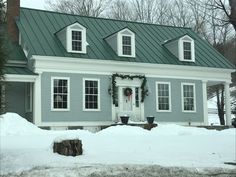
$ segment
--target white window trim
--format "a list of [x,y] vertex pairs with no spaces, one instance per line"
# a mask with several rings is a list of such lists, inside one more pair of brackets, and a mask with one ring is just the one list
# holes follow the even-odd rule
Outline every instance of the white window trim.
[[[100,79],[96,78],[83,78],[83,111],[101,111],[100,106]],[[85,106],[85,81],[97,81],[98,83],[98,108],[96,109],[86,109]]]
[[[181,96],[182,108],[182,112],[189,113],[196,113],[196,94],[195,83],[187,83],[183,82],[182,84],[181,82]],[[185,85],[189,85],[193,86],[193,90],[194,94],[193,92],[194,98],[193,96],[194,100],[194,110],[184,110],[184,101],[183,97],[184,99],[183,94],[183,86]]]
[[[51,77],[51,111],[70,111],[70,78],[68,77]],[[54,102],[53,104],[54,99],[53,101],[54,87],[53,89],[54,85],[54,79],[58,79],[59,81],[59,79],[63,80],[67,80],[67,88],[68,86],[67,91],[67,100],[68,98],[67,103],[67,108],[64,109],[60,108],[54,108]]]
[[[181,37],[178,42],[178,48],[179,52],[178,50],[179,55],[179,59],[180,61],[191,62],[195,62],[195,47],[194,40],[187,35],[186,35],[182,37]],[[184,59],[184,50],[183,43],[186,42],[190,42],[191,44],[191,60]],[[185,38],[186,38],[187,36],[188,40],[182,39]]]
[[[171,83],[169,82],[156,82],[156,111],[159,112],[172,112],[171,96]],[[158,103],[159,105],[158,99],[158,95],[159,97],[158,92],[158,84],[168,84],[169,90],[169,110],[159,110],[159,108]]]
[[[25,110],[27,113],[32,112],[33,102],[33,94],[32,83],[27,83],[25,83]],[[28,92],[27,94],[28,89],[27,91],[28,84],[29,84],[29,95],[30,99],[28,100],[28,95],[27,97]],[[29,101],[29,109],[27,106],[27,102]]]
[[[117,39],[117,52],[118,56],[125,57],[130,57],[134,58],[135,56],[135,34],[133,32],[126,28],[127,29],[123,29],[122,31],[118,32]],[[123,36],[127,36],[131,37],[131,55],[124,55],[123,52],[123,45],[122,40]],[[122,34],[123,31],[126,31],[126,30],[129,31],[130,34]]]
[[[80,23],[75,23],[75,24],[68,26],[66,32],[66,34],[67,38],[66,36],[67,51],[73,53],[84,53],[84,55],[87,51],[87,46],[88,44],[86,38],[86,28],[79,24]],[[72,31],[77,31],[81,32],[82,42],[81,40],[82,44],[82,50],[80,51],[72,50]],[[79,27],[79,29],[73,28],[75,26],[78,25]]]

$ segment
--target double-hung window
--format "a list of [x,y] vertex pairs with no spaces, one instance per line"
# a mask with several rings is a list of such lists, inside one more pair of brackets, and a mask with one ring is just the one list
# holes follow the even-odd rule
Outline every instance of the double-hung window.
[[81,31],[77,31],[73,30],[71,31],[72,35],[72,51],[82,51],[82,33]]
[[191,42],[184,41],[183,44],[183,56],[184,60],[192,60],[191,47]]
[[168,82],[157,82],[156,84],[157,104],[157,111],[171,111],[171,100],[170,83]]
[[131,36],[127,36],[123,35],[122,38],[122,54],[125,55],[131,55],[132,54],[131,41]]
[[99,111],[100,109],[100,86],[99,79],[84,79],[84,110],[87,111]]
[[52,110],[69,110],[69,78],[52,78]]
[[194,112],[196,111],[195,96],[195,85],[191,83],[182,83],[182,110],[185,112]]

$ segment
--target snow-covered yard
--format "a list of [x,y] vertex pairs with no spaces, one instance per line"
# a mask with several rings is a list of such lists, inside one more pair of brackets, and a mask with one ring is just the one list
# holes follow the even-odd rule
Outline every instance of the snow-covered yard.
[[[216,168],[233,169],[235,166],[223,164],[226,162],[236,162],[236,129],[229,129],[221,131],[211,130],[207,130],[203,128],[197,128],[180,126],[171,124],[167,125],[160,125],[150,131],[138,127],[124,126],[116,126],[105,129],[97,133],[93,133],[83,130],[52,131],[39,129],[34,125],[17,115],[12,113],[3,114],[0,120],[0,167],[1,175],[12,173],[13,174],[19,174],[24,171],[33,169],[45,171],[51,169],[51,173],[55,169],[59,170],[61,175],[68,173],[68,169],[74,169],[81,168],[80,172],[89,173],[93,173],[88,167],[92,166],[96,168],[101,167],[107,168],[107,166],[113,167],[117,165],[121,168],[125,169],[124,164],[135,165],[141,167],[146,166],[159,165],[167,167],[185,167],[197,169],[210,168]],[[66,157],[52,152],[52,144],[55,139],[63,139],[66,138],[78,138],[82,140],[83,146],[83,155],[75,157]],[[113,168],[113,173],[116,171]]]

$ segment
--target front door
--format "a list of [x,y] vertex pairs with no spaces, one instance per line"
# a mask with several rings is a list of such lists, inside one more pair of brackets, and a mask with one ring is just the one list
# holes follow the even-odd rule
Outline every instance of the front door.
[[117,116],[118,116],[119,119],[119,116],[123,115],[127,115],[130,117],[130,121],[141,121],[140,101],[140,87],[136,87],[122,86],[120,87],[118,87],[118,91],[119,105],[117,110],[118,112]]

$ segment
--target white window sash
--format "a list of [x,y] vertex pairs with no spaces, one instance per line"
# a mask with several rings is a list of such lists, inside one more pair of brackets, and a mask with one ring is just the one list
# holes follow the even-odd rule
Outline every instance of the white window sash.
[[[172,111],[171,100],[171,86],[170,82],[156,82],[156,111],[159,112],[170,112]],[[161,84],[166,85],[168,85],[168,90],[169,94],[168,99],[169,104],[169,108],[170,109],[166,110],[159,109],[159,96],[160,98],[158,91],[158,85],[163,85]]]
[[[192,113],[196,112],[196,95],[195,84],[193,83],[181,83],[181,92],[182,106],[182,112],[187,112]],[[193,108],[195,109],[191,110],[185,110],[184,105],[184,99],[188,97],[184,97],[184,86],[192,86],[193,88],[193,97],[190,98],[193,98]]]
[[[100,79],[94,78],[83,78],[83,111],[101,111],[100,108]],[[85,82],[87,81],[96,81],[97,83],[97,87],[98,91],[97,96],[97,107],[96,109],[86,108],[86,99],[85,86]]]
[[[70,78],[68,77],[51,77],[51,111],[70,111]],[[55,95],[54,90],[54,80],[67,80],[67,108],[54,108],[54,93]]]

